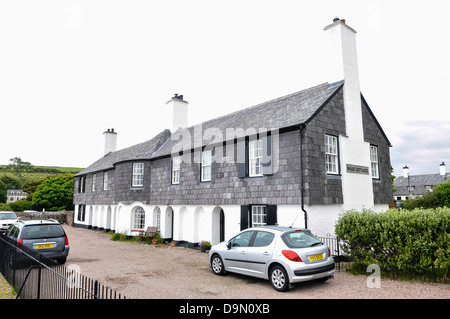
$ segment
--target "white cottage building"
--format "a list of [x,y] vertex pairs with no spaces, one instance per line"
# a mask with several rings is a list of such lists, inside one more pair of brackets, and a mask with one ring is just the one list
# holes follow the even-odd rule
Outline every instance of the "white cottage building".
[[291,225],[308,228],[318,236],[334,232],[334,225],[340,213],[348,209],[372,208],[385,211],[393,200],[389,149],[391,145],[360,90],[356,49],[356,32],[342,20],[337,20],[323,29],[329,34],[339,69],[338,81],[324,83],[187,128],[185,120],[189,105],[182,95],[175,95],[167,104],[173,111],[174,126],[171,131],[167,129],[146,142],[116,151],[116,132],[108,129],[105,133],[105,156],[76,175],[74,191],[75,226],[109,230],[134,235],[150,226],[157,226],[162,237],[192,246],[201,240],[209,240],[214,244],[226,239],[242,229],[263,224]]

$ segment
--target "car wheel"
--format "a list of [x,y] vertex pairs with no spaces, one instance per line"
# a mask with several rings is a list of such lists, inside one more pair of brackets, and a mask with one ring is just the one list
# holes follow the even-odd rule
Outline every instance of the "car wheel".
[[289,286],[289,279],[285,270],[282,266],[276,266],[272,267],[270,274],[270,279],[271,283],[275,290],[282,292],[284,292],[288,290]]
[[225,272],[223,263],[221,257],[218,255],[216,254],[212,257],[211,262],[211,267],[213,272],[217,275],[223,275]]
[[61,258],[55,260],[60,264],[65,264],[67,259],[65,256],[64,258]]

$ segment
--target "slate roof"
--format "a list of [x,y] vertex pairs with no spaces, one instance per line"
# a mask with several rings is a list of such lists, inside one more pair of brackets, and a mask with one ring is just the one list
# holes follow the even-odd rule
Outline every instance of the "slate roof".
[[127,148],[122,149],[118,151],[108,153],[103,157],[98,160],[85,169],[78,173],[77,175],[84,175],[90,173],[112,169],[114,168],[114,164],[125,161],[132,160],[147,160],[151,158],[154,154],[171,136],[170,131],[167,129],[160,133],[150,140]]
[[[342,80],[331,84],[325,83],[291,94],[250,107],[239,111],[207,121],[200,124],[203,132],[208,129],[220,130],[223,136],[214,136],[214,142],[226,141],[226,129],[244,129],[253,128],[259,133],[267,131],[289,127],[306,123],[312,119],[321,109],[342,87],[344,83]],[[150,140],[146,142],[117,151],[109,153],[76,175],[83,175],[94,172],[106,170],[114,168],[114,164],[122,161],[150,159],[170,155],[176,145],[180,143],[178,138],[171,139],[170,130],[165,130]],[[192,126],[187,129],[193,139],[195,128],[200,126]],[[203,141],[203,146],[212,141]],[[190,145],[199,146],[192,141]],[[172,134],[175,137],[179,131]]]
[[[414,190],[411,190],[411,194],[423,194],[427,191],[425,186],[432,186],[434,187],[446,182],[450,181],[450,173],[448,173],[444,176],[437,174],[411,175],[410,176],[410,186],[414,186]],[[398,190],[392,195],[396,196],[409,195],[408,186],[408,178],[402,177],[397,177],[394,181],[394,188]]]
[[[201,128],[203,132],[208,129],[220,130],[221,135],[212,137],[215,144],[224,141],[228,137],[226,133],[227,129],[243,129],[254,128],[256,133],[260,133],[274,129],[279,129],[301,124],[306,123],[310,120],[343,85],[342,81],[330,84],[325,83],[291,94],[272,100],[223,116],[201,123]],[[177,148],[176,145],[180,143],[178,135],[179,131],[175,131],[173,135],[175,138],[164,145],[156,156],[163,156],[170,155],[172,151]],[[186,128],[189,132],[192,139],[194,138],[194,126]],[[201,145],[192,140],[190,145],[197,146]],[[211,142],[207,140],[200,144],[203,146]]]

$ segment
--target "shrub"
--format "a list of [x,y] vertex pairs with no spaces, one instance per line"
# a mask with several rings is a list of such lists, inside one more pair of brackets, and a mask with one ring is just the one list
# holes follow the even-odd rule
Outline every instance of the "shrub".
[[421,274],[437,268],[448,270],[450,263],[450,208],[438,208],[437,209],[389,210],[383,213],[377,213],[371,210],[364,209],[360,212],[353,210],[348,211],[342,214],[336,223],[335,232],[344,242],[346,252],[358,263],[366,264],[377,263],[385,270],[393,272],[402,271],[412,271],[417,274]]
[[31,210],[33,206],[31,201],[24,200],[20,200],[15,202],[9,203],[10,208],[14,211],[17,212],[22,212],[26,210]]
[[450,180],[449,182],[438,185],[433,192],[426,193],[422,197],[418,197],[414,199],[407,200],[402,202],[402,207],[406,209],[425,208],[450,207]]

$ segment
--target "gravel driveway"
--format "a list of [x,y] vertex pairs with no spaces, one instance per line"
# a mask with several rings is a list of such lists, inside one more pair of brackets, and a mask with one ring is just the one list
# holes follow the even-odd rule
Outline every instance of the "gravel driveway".
[[324,283],[310,282],[297,284],[286,293],[275,292],[268,281],[232,274],[221,276],[214,275],[208,265],[207,254],[195,250],[178,247],[157,248],[151,245],[129,242],[110,241],[111,235],[86,229],[76,228],[64,225],[71,248],[66,266],[76,268],[83,274],[113,289],[129,298],[200,299],[207,298],[224,299],[266,299],[290,298],[301,299],[309,298],[348,299],[399,299],[403,298],[424,299],[450,299],[450,285],[401,282],[381,278],[381,288],[367,288],[367,276],[356,276],[343,272],[335,272],[335,278]]

